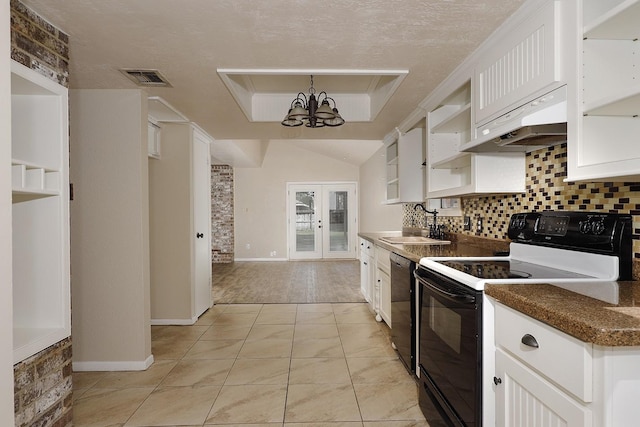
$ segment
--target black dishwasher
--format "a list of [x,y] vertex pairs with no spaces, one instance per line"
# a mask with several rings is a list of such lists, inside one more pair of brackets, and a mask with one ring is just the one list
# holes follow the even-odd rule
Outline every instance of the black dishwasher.
[[406,368],[411,373],[415,375],[416,361],[416,320],[415,280],[413,275],[416,265],[416,263],[395,253],[391,253],[390,257],[391,265],[391,314],[392,322],[391,335],[393,344]]

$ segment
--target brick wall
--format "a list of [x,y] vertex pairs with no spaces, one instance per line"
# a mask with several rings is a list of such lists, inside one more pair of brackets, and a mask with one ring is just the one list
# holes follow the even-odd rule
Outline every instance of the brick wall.
[[71,338],[64,340],[25,360],[14,366],[14,392],[15,422],[16,426],[39,426],[64,427],[72,425],[72,399]]
[[[72,354],[71,339],[68,338],[15,365],[14,375],[15,416],[16,426],[43,427],[66,427],[72,425],[72,388],[71,365]],[[35,70],[63,86],[68,87],[69,69],[68,65],[69,55],[68,36],[16,0],[11,0],[11,59]]]
[[233,169],[227,165],[212,165],[212,259],[213,263],[229,263],[234,261],[234,194]]
[[62,85],[68,88],[69,66],[69,56],[68,35],[53,26],[17,0],[11,0],[11,58],[16,61],[40,73]]

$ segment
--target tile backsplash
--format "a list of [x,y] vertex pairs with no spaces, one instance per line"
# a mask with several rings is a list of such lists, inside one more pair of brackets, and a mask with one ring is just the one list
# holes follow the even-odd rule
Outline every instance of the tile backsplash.
[[[583,183],[565,182],[567,155],[566,143],[528,153],[526,157],[526,193],[516,194],[467,197],[462,199],[463,215],[471,217],[472,227],[470,231],[463,231],[463,217],[443,217],[438,220],[446,226],[447,231],[488,238],[505,239],[509,220],[512,213],[541,210],[594,211],[632,214],[633,218],[633,250],[635,258],[640,259],[640,183],[620,182],[595,182]],[[414,210],[414,204],[404,204],[403,209],[403,226],[424,225],[423,212]],[[475,225],[478,217],[483,219],[482,231],[477,233]]]

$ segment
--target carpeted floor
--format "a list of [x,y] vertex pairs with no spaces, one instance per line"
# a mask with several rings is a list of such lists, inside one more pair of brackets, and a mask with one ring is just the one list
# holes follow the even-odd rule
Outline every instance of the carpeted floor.
[[262,303],[344,303],[365,301],[360,291],[360,263],[356,260],[342,260],[338,261],[292,261],[270,262],[237,262],[226,264],[213,264],[213,299],[215,304]]

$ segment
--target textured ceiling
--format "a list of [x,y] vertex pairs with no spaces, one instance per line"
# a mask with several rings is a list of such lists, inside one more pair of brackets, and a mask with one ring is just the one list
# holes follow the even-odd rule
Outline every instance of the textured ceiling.
[[[217,139],[231,140],[306,139],[327,139],[380,140],[412,112],[423,98],[510,15],[521,6],[524,0],[331,0],[325,1],[295,0],[22,0],[25,4],[70,35],[70,82],[72,88],[131,88],[136,86],[119,72],[120,68],[158,68],[174,87],[148,89],[149,94],[161,96]],[[285,128],[278,123],[250,123],[215,71],[219,68],[297,69],[330,69],[409,70],[408,74],[374,122],[348,123],[338,128],[326,129]],[[332,91],[330,80],[323,83],[321,90]],[[309,85],[303,84],[299,90],[306,91]]]

